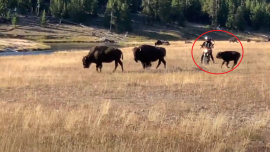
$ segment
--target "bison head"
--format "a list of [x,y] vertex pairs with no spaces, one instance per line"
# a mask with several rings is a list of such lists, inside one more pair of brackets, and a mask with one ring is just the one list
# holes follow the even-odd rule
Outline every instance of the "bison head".
[[133,53],[135,62],[138,62],[139,58],[139,53],[140,55],[141,48],[137,47],[134,47],[133,49]]
[[216,56],[216,58],[222,58],[222,52],[218,52]]
[[90,57],[88,56],[84,56],[82,60],[83,64],[84,69],[85,68],[89,68],[91,63],[90,61]]

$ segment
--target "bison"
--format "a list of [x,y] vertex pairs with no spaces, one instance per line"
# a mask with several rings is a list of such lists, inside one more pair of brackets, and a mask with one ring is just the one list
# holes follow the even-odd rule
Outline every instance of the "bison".
[[238,43],[238,40],[236,38],[233,38],[229,39],[230,44],[232,41],[234,44],[234,42]]
[[150,67],[151,66],[151,62],[155,62],[155,61],[159,60],[158,64],[156,68],[158,68],[162,61],[163,65],[164,63],[164,68],[166,68],[166,60],[165,62],[164,58],[166,55],[166,49],[162,47],[159,47],[148,45],[145,44],[138,47],[134,47],[132,51],[133,51],[134,58],[135,62],[141,61],[142,64],[144,69],[148,66]]
[[221,59],[223,59],[223,64],[222,62],[221,68],[221,70],[223,65],[226,61],[227,62],[226,65],[229,69],[231,67],[228,67],[228,65],[230,61],[234,61],[234,65],[232,66],[232,70],[233,68],[237,63],[241,55],[239,52],[235,51],[225,51],[223,52],[218,52],[216,56],[216,58]]
[[121,50],[120,49],[106,46],[95,46],[92,51],[90,50],[88,55],[83,57],[82,61],[83,63],[84,68],[89,68],[91,64],[92,63],[96,63],[96,70],[98,73],[98,68],[100,69],[100,73],[101,71],[103,61],[105,63],[109,63],[113,61],[115,61],[115,68],[113,71],[114,73],[118,66],[118,62],[121,66],[122,70],[122,72],[124,71],[123,66],[123,64],[121,60],[121,55],[123,61],[123,54]]
[[185,44],[189,43],[193,43],[191,41],[187,40],[185,40]]
[[169,45],[171,44],[167,41],[159,40],[158,39],[156,43],[155,41],[155,46],[165,44],[165,45]]

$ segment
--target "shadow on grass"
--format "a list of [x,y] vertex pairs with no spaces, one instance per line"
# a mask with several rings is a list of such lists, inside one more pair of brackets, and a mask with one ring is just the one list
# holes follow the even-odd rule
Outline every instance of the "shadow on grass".
[[[172,73],[189,72],[204,72],[200,69],[195,67],[191,69],[184,68],[178,67],[169,68],[165,69],[164,68],[163,66],[162,66],[157,69],[155,68],[157,67],[153,67],[146,69],[142,69],[144,68],[137,70],[131,71],[123,69],[126,70],[123,73],[123,74],[128,73],[140,73],[157,74],[161,74]],[[110,74],[114,74],[110,71],[106,71],[105,73],[105,71],[101,73]],[[121,73],[123,72],[119,69],[120,70],[116,70],[115,73]]]
[[153,31],[149,31],[143,30],[145,31],[134,31],[133,35],[135,36],[144,37],[147,39],[158,40],[162,40],[173,41],[180,40],[180,37],[175,36],[168,33],[160,33]]

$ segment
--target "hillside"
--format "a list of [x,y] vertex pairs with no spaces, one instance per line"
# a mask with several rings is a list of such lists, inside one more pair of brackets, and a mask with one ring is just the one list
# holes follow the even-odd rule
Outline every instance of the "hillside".
[[[133,27],[133,31],[129,33],[125,39],[125,33],[121,34],[110,33],[108,29],[105,29],[102,25],[102,17],[99,17],[93,21],[93,20],[87,25],[74,24],[70,24],[64,19],[61,24],[57,23],[59,21],[54,19],[54,23],[51,18],[46,27],[41,27],[39,23],[40,23],[40,19],[34,15],[28,14],[26,15],[19,15],[19,21],[15,30],[11,24],[0,24],[0,37],[18,38],[22,38],[39,41],[46,42],[94,42],[99,41],[103,39],[110,39],[116,41],[154,41],[158,39],[161,39],[169,41],[184,40],[189,40],[193,41],[200,35],[212,29],[204,25],[192,24],[187,22],[185,27],[175,26],[176,25],[165,26],[157,25],[147,26],[143,25],[141,20],[138,14],[134,14],[132,17]],[[216,40],[227,40],[233,37],[227,33],[217,32],[211,32],[206,34],[212,37]],[[246,40],[247,38],[256,39],[261,39],[257,36],[251,35],[244,33],[229,31],[237,36],[241,40]]]

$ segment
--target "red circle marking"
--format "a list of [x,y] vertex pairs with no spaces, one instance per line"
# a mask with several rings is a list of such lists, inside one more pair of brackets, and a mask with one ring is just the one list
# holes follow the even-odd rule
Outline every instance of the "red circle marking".
[[[242,61],[244,53],[244,51],[243,46],[241,42],[236,36],[231,33],[227,31],[221,30],[212,30],[207,32],[206,32],[202,34],[194,41],[191,51],[192,58],[194,62],[197,66],[198,67],[205,72],[212,74],[218,74],[216,75],[220,74],[224,74],[228,73],[232,71],[238,67]],[[203,35],[210,32],[214,32],[212,31],[219,31],[228,33],[232,35],[238,40],[241,45],[242,49],[242,56],[240,61],[234,68],[229,71],[222,73],[213,73],[206,71],[197,65],[197,64],[194,59],[193,54],[193,49],[194,45],[199,38]]]

